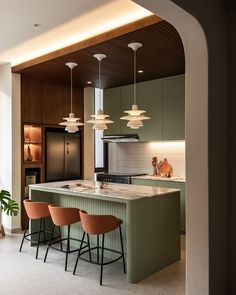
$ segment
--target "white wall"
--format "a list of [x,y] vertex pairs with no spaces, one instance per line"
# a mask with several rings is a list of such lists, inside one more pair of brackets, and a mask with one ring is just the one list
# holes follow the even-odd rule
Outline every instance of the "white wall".
[[[14,199],[20,204],[20,184],[21,180],[20,175],[21,175],[20,162],[21,160],[20,143],[20,80],[19,75],[11,75],[11,65],[7,64],[0,67],[0,189],[4,189],[10,191]],[[12,218],[4,214],[3,215],[2,222],[5,228],[10,230],[19,229],[20,225],[20,214],[16,217]]]
[[[12,194],[12,133],[12,102],[11,98],[12,94],[11,85],[11,67],[10,63],[0,67],[0,189],[9,190]],[[4,226],[8,228],[12,228],[12,219],[3,214],[2,222]]]
[[159,161],[167,158],[169,163],[173,166],[173,175],[178,176],[185,177],[185,141],[164,141],[166,142],[130,143],[109,143],[109,172],[126,173],[146,173],[148,174],[153,172],[152,161],[152,157],[157,157]]
[[[20,74],[12,74],[12,194],[13,198],[17,201],[20,206],[21,203],[21,122],[21,101]],[[13,231],[19,229],[21,224],[21,214],[19,213],[17,217],[13,217],[12,226],[11,230]]]

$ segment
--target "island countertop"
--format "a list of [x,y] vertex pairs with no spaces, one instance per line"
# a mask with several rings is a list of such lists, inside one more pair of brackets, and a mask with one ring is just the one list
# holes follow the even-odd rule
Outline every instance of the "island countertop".
[[156,197],[180,191],[178,189],[155,187],[150,187],[137,185],[125,184],[109,183],[105,183],[105,188],[99,188],[99,183],[97,182],[85,180],[75,180],[71,181],[64,181],[47,183],[35,184],[29,186],[31,190],[36,190],[49,192],[77,195],[75,194],[87,196],[86,195],[98,197],[104,197],[107,199],[117,199],[128,200],[130,201],[139,199]]

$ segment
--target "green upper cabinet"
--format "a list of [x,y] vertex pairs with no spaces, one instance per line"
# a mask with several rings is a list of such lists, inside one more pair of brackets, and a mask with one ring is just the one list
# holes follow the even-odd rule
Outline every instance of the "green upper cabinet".
[[[129,114],[125,113],[124,112],[124,111],[131,110],[133,103],[133,85],[129,85],[121,87],[121,106],[120,111],[121,109],[120,117],[127,115]],[[128,121],[126,120],[120,120],[121,132],[121,134],[128,134],[137,133],[137,130],[133,130],[128,127],[127,126]]]
[[133,102],[133,85],[129,85],[115,88],[105,89],[104,92],[104,110],[105,114],[109,114],[114,123],[109,125],[105,133],[106,135],[113,134],[125,134],[138,133],[141,141],[175,140],[184,140],[185,128],[185,108],[184,75],[172,77],[144,82],[137,84],[137,102],[139,109],[143,109],[147,112],[145,114],[151,118],[150,120],[143,120],[144,126],[137,130],[133,130],[127,127],[127,120],[120,120],[120,117],[125,116],[124,111],[131,109]]
[[110,115],[110,119],[115,122],[113,123],[108,125],[108,129],[105,132],[106,135],[119,134],[121,133],[120,126],[121,121],[120,118],[120,95],[121,89],[122,88],[118,87],[117,88],[113,88],[107,89],[104,90],[104,96],[103,105],[104,113]]
[[185,137],[185,80],[184,75],[180,75],[182,76],[177,76],[168,78],[163,80],[163,140],[183,140]]
[[146,115],[152,119],[142,121],[144,122],[144,126],[138,130],[138,133],[141,141],[149,141],[162,140],[162,80],[154,80],[137,84],[137,103],[140,109],[146,110]]

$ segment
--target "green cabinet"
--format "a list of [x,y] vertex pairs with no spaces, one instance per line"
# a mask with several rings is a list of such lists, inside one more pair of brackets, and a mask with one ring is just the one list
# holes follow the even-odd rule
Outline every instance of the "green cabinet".
[[119,118],[125,115],[124,111],[131,109],[133,102],[133,85],[129,85],[125,86],[107,89],[104,90],[104,112],[110,115],[114,123],[109,125],[109,129],[105,133],[106,135],[113,134],[123,134],[138,133],[141,141],[179,140],[183,140],[185,132],[184,130],[185,122],[185,105],[184,82],[184,75],[138,83],[137,86],[137,103],[140,109],[144,109],[146,112],[145,114],[151,118],[150,120],[143,120],[144,126],[137,130],[133,130],[127,127],[127,121]]
[[132,184],[140,185],[153,186],[171,188],[181,189],[180,198],[180,209],[181,227],[181,232],[184,233],[185,233],[185,183],[183,182],[172,181],[162,180],[145,179],[137,178],[133,178],[132,180]]
[[167,79],[163,79],[163,140],[177,140],[185,138],[185,83],[184,76],[175,76]]
[[103,103],[104,113],[110,115],[110,119],[115,122],[113,123],[108,125],[108,129],[105,132],[106,135],[119,134],[121,133],[120,107],[120,95],[121,89],[122,88],[118,87],[116,88],[112,88],[104,90],[104,96]]
[[[120,117],[127,115],[129,114],[125,113],[124,112],[124,111],[131,110],[133,102],[133,85],[129,85],[121,87],[120,96]],[[120,120],[121,132],[121,134],[127,134],[136,133],[137,131],[138,130],[133,130],[128,127],[127,126],[128,121],[126,120]]]
[[162,84],[162,80],[154,80],[137,84],[137,103],[139,106],[139,108],[145,110],[146,112],[145,114],[151,118],[151,119],[143,121],[144,125],[142,128],[138,129],[139,138],[143,141],[149,141],[162,140]]

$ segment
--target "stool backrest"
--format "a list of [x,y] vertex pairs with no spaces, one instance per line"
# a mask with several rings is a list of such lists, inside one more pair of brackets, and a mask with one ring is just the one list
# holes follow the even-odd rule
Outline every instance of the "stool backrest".
[[50,214],[48,207],[49,203],[45,202],[34,202],[30,200],[27,199],[23,201],[24,206],[27,214],[30,219],[38,219],[43,218],[51,215]]
[[48,206],[53,223],[57,226],[61,226],[73,224],[80,221],[80,210],[77,208],[69,208],[57,207],[53,205],[50,205]]
[[94,215],[88,214],[84,211],[80,211],[81,220],[82,226],[85,232],[89,234],[97,234],[95,235],[106,233],[112,231],[118,227],[119,225],[118,219],[114,216],[110,215]]

